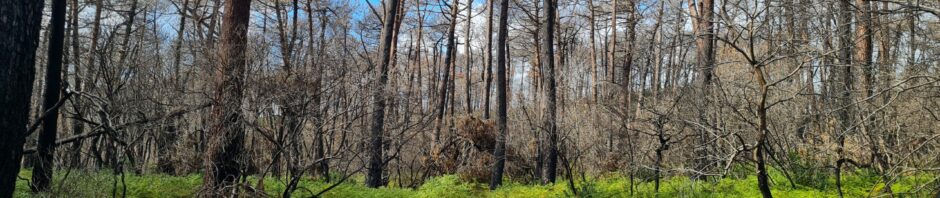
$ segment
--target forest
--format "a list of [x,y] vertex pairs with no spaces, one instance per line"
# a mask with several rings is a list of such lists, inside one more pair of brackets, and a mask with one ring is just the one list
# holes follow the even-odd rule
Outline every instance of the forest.
[[940,189],[940,0],[0,0],[0,198],[15,197],[765,197],[939,197]]

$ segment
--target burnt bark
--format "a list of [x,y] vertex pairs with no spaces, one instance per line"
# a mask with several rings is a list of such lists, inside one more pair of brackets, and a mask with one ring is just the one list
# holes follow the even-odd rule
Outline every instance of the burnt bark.
[[490,119],[490,106],[491,84],[493,79],[492,74],[492,66],[493,58],[492,53],[493,23],[494,15],[493,17],[494,4],[495,0],[488,0],[488,13],[486,35],[485,63],[486,74],[485,75],[485,86],[483,106],[484,111],[483,116],[484,119]]
[[508,14],[509,0],[500,0],[500,11],[499,28],[497,38],[497,66],[496,70],[497,114],[497,142],[494,151],[496,162],[493,167],[492,177],[489,189],[494,190],[502,184],[502,179],[505,166],[506,156],[506,142],[508,113],[507,115],[508,99],[507,71],[508,57],[507,43],[508,33]]
[[221,40],[219,48],[219,60],[215,70],[213,106],[210,115],[212,120],[208,133],[208,140],[206,156],[204,162],[205,173],[204,177],[203,192],[210,196],[215,195],[225,195],[224,191],[233,192],[225,189],[235,184],[241,175],[243,164],[241,154],[245,135],[243,126],[241,108],[242,99],[244,94],[243,90],[246,61],[245,55],[247,42],[247,34],[251,0],[230,0],[225,2],[224,9],[223,23],[221,31]]
[[542,180],[542,184],[555,183],[558,157],[556,122],[557,112],[557,99],[555,73],[555,61],[554,38],[557,1],[553,0],[544,0],[544,15],[542,43],[541,45],[543,54],[542,62],[544,82],[546,86],[543,90],[545,91],[546,104],[543,109],[544,117],[543,125],[545,133],[548,137],[548,151]]
[[32,1],[0,0],[0,18],[3,22],[0,26],[0,50],[5,53],[0,53],[0,94],[0,106],[5,107],[0,109],[0,158],[0,197],[12,197],[15,190],[15,181],[19,172],[22,153],[27,128],[31,93],[35,70],[34,66],[36,49],[38,45],[39,35],[44,1]]
[[372,95],[373,95],[372,113],[369,139],[369,157],[365,184],[369,187],[376,187],[383,186],[383,172],[384,162],[383,158],[384,124],[386,103],[385,96],[388,83],[388,74],[392,56],[393,40],[395,35],[394,28],[399,9],[400,0],[388,0],[387,4],[389,8],[383,25],[381,42],[379,49],[380,65],[377,65],[377,77]]
[[473,110],[472,107],[472,86],[471,82],[472,66],[473,58],[472,60],[471,41],[471,29],[473,12],[472,8],[473,0],[468,0],[466,10],[467,8],[467,17],[464,44],[466,56],[466,62],[464,80],[465,78],[466,110],[468,115],[472,115]]
[[48,52],[48,61],[46,66],[42,112],[47,112],[47,116],[43,118],[37,146],[38,160],[37,165],[33,167],[32,184],[31,188],[33,192],[48,191],[51,183],[55,150],[55,144],[58,125],[58,108],[55,107],[60,99],[61,92],[62,64],[63,58],[64,44],[66,0],[52,0],[52,14],[50,22],[51,27]]

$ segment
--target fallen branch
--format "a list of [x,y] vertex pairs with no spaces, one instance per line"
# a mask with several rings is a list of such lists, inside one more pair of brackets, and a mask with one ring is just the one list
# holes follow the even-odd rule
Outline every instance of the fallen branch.
[[[64,144],[72,143],[73,142],[82,140],[86,138],[94,137],[102,135],[107,133],[107,130],[98,130],[95,132],[87,133],[68,137],[63,139],[57,140],[54,145],[54,147]],[[23,154],[30,154],[36,152],[37,148],[34,147],[30,148],[24,149]]]

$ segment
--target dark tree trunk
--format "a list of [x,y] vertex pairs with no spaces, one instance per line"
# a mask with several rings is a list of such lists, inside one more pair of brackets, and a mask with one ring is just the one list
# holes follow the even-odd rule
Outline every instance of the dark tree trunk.
[[15,182],[20,169],[20,165],[27,128],[31,93],[35,70],[35,56],[39,35],[44,1],[34,1],[0,0],[0,17],[3,21],[0,26],[0,49],[0,79],[0,107],[0,137],[0,188],[0,197],[12,197],[15,190]]
[[51,26],[48,53],[48,65],[46,66],[44,91],[42,111],[46,116],[42,118],[41,130],[38,136],[37,155],[38,153],[38,164],[34,168],[32,178],[32,188],[33,192],[48,191],[51,182],[53,169],[53,160],[55,152],[55,144],[58,125],[58,108],[55,107],[59,100],[61,91],[61,70],[63,57],[64,43],[64,33],[66,5],[66,0],[52,0],[52,13],[50,25]]
[[548,137],[548,152],[545,161],[544,174],[542,178],[542,184],[555,183],[558,157],[556,122],[556,116],[557,110],[556,106],[557,100],[556,93],[555,68],[555,59],[554,40],[557,0],[543,0],[544,6],[544,15],[542,43],[541,46],[543,54],[542,56],[543,76],[546,87],[543,89],[547,103],[543,112],[544,119],[543,126]]
[[370,147],[366,178],[365,183],[367,187],[378,187],[383,185],[382,179],[384,162],[382,153],[383,149],[385,109],[386,105],[385,97],[388,81],[388,73],[391,62],[393,38],[396,34],[394,31],[396,17],[399,10],[399,0],[388,0],[388,8],[382,30],[382,36],[379,51],[381,59],[377,74],[378,76],[373,92],[372,117],[372,121],[370,129]]
[[658,119],[655,124],[657,132],[657,137],[659,144],[658,148],[655,151],[655,156],[654,169],[655,173],[654,182],[654,192],[658,193],[660,188],[660,181],[662,177],[662,170],[663,152],[669,149],[668,140],[670,139],[665,136],[665,132],[663,128],[664,123]]
[[204,163],[205,168],[204,183],[204,193],[208,195],[220,195],[224,188],[232,186],[240,176],[243,163],[240,154],[243,146],[244,136],[244,128],[242,127],[241,104],[243,96],[243,77],[246,65],[246,59],[245,54],[247,42],[247,34],[251,0],[230,0],[225,3],[219,50],[219,59],[215,75],[214,87],[214,104],[211,114],[212,122],[209,129],[206,157]]
[[753,71],[752,71],[755,78],[758,82],[760,89],[760,96],[759,103],[757,107],[758,125],[758,139],[754,149],[755,149],[755,154],[758,184],[759,189],[764,198],[771,198],[772,196],[770,189],[769,176],[766,168],[765,151],[768,132],[767,108],[768,88],[763,69],[764,65],[752,65]]
[[467,14],[466,33],[465,37],[464,42],[466,57],[465,75],[464,76],[465,82],[466,106],[467,116],[472,115],[473,110],[472,107],[472,86],[471,82],[472,66],[472,54],[470,42],[471,42],[471,32],[472,18],[473,14],[472,7],[473,0],[468,0],[467,5]]
[[493,78],[492,75],[492,64],[493,60],[492,51],[493,16],[494,2],[496,0],[488,0],[488,12],[486,36],[485,63],[486,70],[485,79],[485,85],[483,107],[484,110],[483,115],[483,119],[490,119],[490,106],[491,84]]
[[502,180],[506,157],[506,147],[507,123],[508,116],[507,115],[508,100],[507,89],[508,89],[506,72],[508,60],[507,40],[508,36],[508,14],[509,0],[500,0],[500,11],[499,28],[497,38],[497,67],[496,71],[497,107],[497,129],[498,131],[496,147],[494,150],[494,154],[496,161],[494,165],[490,186],[490,190],[495,190],[498,186],[502,184]]
[[[456,45],[455,31],[457,20],[457,1],[453,2],[450,13],[451,22],[448,28],[446,48],[447,52],[444,58],[443,78],[441,80],[440,97],[440,101],[438,101],[437,116],[438,121],[435,133],[436,143],[440,144],[441,131],[443,127],[447,126],[445,118],[448,100],[453,101],[452,95],[453,89],[452,85],[453,83],[451,74],[455,65]],[[438,149],[442,149],[444,146],[438,145]],[[443,151],[435,151],[439,153]]]

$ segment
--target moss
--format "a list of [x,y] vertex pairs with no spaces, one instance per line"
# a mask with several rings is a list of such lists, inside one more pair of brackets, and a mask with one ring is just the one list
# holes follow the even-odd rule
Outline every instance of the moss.
[[[44,194],[31,194],[25,180],[18,180],[14,197],[110,197],[114,193],[121,197],[126,182],[127,197],[192,197],[198,192],[202,179],[200,175],[178,176],[158,175],[126,175],[122,184],[120,176],[116,176],[108,171],[93,173],[78,171],[72,171],[64,181],[65,172],[59,171],[55,176],[53,192]],[[632,189],[630,178],[620,175],[605,175],[583,181],[577,181],[575,185],[580,197],[760,197],[756,177],[752,175],[711,180],[692,180],[687,177],[678,176],[664,179],[661,184],[660,191],[656,193],[654,182],[636,179]],[[486,184],[466,182],[454,175],[446,175],[429,179],[426,183],[415,189],[405,188],[370,188],[363,186],[357,177],[323,194],[323,197],[411,197],[424,198],[447,197],[451,198],[474,197],[518,197],[523,198],[570,197],[574,195],[565,179],[555,184],[545,185],[535,185],[510,182],[494,191],[489,191]],[[808,181],[794,182],[797,186],[791,186],[781,172],[772,169],[769,173],[773,181],[772,191],[775,197],[838,197],[838,193],[834,187],[834,177],[820,177],[821,182],[833,183],[832,187],[821,188]],[[847,197],[868,197],[881,191],[884,185],[876,173],[866,170],[858,170],[846,173],[843,179],[843,191]],[[928,197],[937,186],[937,175],[925,173],[901,175],[892,186],[893,192],[901,197]],[[303,179],[294,193],[294,197],[309,197],[331,185],[320,181]],[[278,198],[286,187],[287,178],[267,177],[264,182],[264,193]],[[32,172],[25,170],[20,173],[21,178],[29,178]],[[249,177],[250,184],[257,184],[257,178]]]

